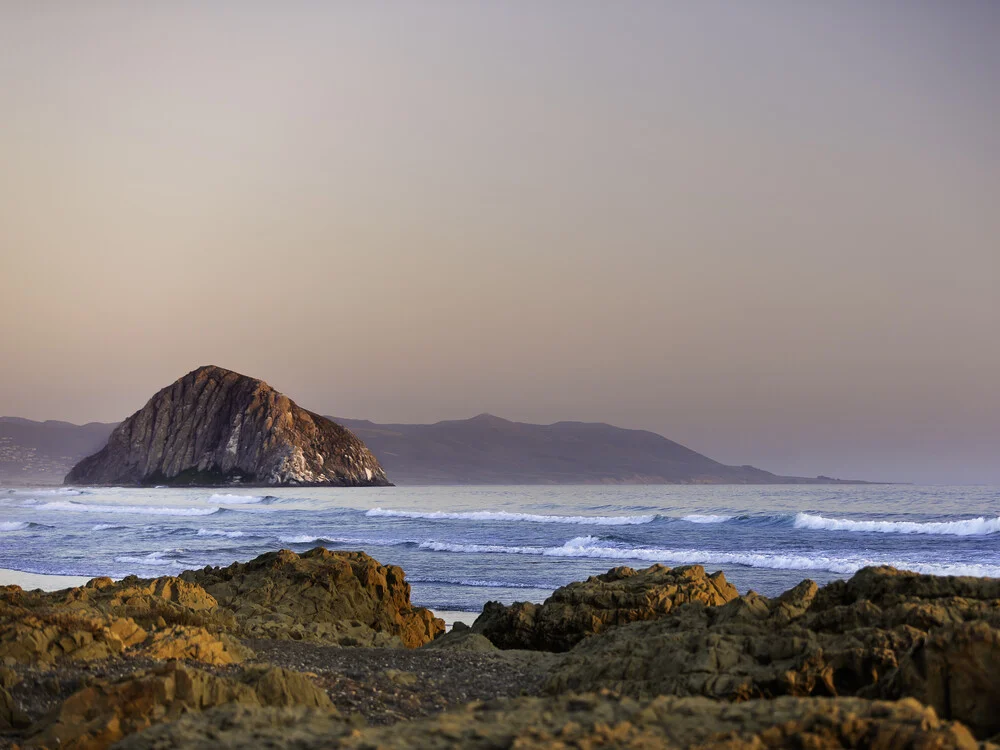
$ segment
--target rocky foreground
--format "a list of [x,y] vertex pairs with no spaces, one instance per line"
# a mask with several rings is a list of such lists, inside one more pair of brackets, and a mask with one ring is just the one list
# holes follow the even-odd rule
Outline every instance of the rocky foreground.
[[701,567],[621,569],[558,589],[544,604],[487,605],[475,624],[445,634],[442,620],[411,604],[403,571],[361,554],[316,549],[300,555],[284,550],[245,563],[154,579],[95,579],[83,587],[48,594],[0,586],[0,746],[41,748],[608,748],[988,748],[1000,736],[1000,580],[925,576],[887,568],[865,569],[849,580],[819,588],[810,580],[773,599],[738,592],[720,572],[709,576]]

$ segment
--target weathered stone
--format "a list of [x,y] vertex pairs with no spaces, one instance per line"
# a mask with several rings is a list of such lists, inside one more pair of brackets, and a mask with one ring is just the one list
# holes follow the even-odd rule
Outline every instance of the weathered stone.
[[695,565],[671,569],[660,564],[640,571],[627,567],[615,568],[603,574],[559,588],[541,605],[525,602],[506,606],[490,601],[472,626],[473,631],[482,634],[500,648],[531,649],[560,652],[568,650],[588,636],[602,633],[611,628],[633,622],[656,619],[685,603],[699,602],[707,606],[721,605],[737,597],[738,593],[721,572],[707,576],[703,567]]
[[879,690],[880,695],[890,698],[913,697],[934,708],[941,716],[958,719],[975,728],[980,736],[993,736],[1000,733],[1000,631],[981,621],[945,626],[935,630],[904,656],[898,669]]
[[196,369],[154,395],[146,405],[115,428],[103,450],[80,461],[67,475],[66,483],[133,485],[162,484],[185,485],[214,485],[238,482],[253,485],[388,485],[388,480],[377,460],[354,434],[325,417],[306,411],[262,381],[211,365]]
[[28,746],[40,748],[67,748],[75,750],[102,750],[126,736],[161,722],[174,720],[185,714],[231,703],[259,706],[291,706],[303,701],[306,706],[321,707],[332,712],[332,705],[326,695],[302,676],[275,668],[266,669],[254,668],[233,679],[213,675],[173,661],[146,672],[139,672],[114,682],[98,681],[74,693],[49,715],[40,720],[29,732]]
[[586,748],[672,748],[744,750],[775,748],[910,750],[921,748],[940,750],[976,750],[981,747],[962,725],[939,720],[934,711],[913,701],[881,702],[858,699],[786,698],[730,704],[699,698],[660,697],[644,702],[607,695],[588,694],[550,698],[524,698],[471,705],[466,709],[408,722],[402,732],[398,726],[356,729],[339,717],[305,709],[276,709],[228,706],[186,716],[129,738],[117,746],[123,750],[213,750],[248,747],[305,750],[326,748],[422,750],[515,748],[519,750]]
[[143,643],[142,655],[155,660],[167,660],[174,659],[189,660],[214,665],[223,665],[240,663],[255,656],[252,651],[227,634],[214,635],[200,627],[177,626],[152,633],[147,642]]
[[401,568],[382,565],[362,552],[332,552],[322,548],[316,548],[300,555],[288,550],[265,554],[247,563],[236,563],[225,568],[210,568],[182,573],[184,580],[199,584],[219,602],[220,606],[232,612],[246,637],[308,640],[345,645],[393,645],[395,637],[405,646],[416,647],[430,641],[445,629],[443,621],[424,608],[413,607],[410,602],[410,587]]
[[[935,706],[945,718],[963,720],[982,738],[996,731],[997,723],[988,706],[998,706],[996,688],[987,684],[1000,665],[996,624],[1000,609],[996,581],[924,576],[881,568],[861,571],[851,581],[835,583],[817,591],[815,585],[807,581],[773,600],[750,593],[713,608],[697,603],[680,606],[658,620],[631,624],[585,640],[564,656],[545,684],[549,692],[582,691],[609,688],[634,696],[671,695],[701,695],[734,701],[787,695],[916,697]],[[979,621],[975,626],[955,624],[967,619]]]

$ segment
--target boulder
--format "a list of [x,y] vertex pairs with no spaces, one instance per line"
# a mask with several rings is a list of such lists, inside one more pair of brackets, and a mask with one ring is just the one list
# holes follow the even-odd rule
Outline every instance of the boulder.
[[657,619],[683,604],[698,602],[706,606],[721,605],[737,597],[739,593],[726,579],[721,571],[708,576],[700,565],[685,566],[672,569],[662,565],[655,565],[640,571],[627,567],[619,567],[597,576],[559,588],[541,606],[524,601],[507,606],[490,601],[472,626],[474,632],[481,634],[502,649],[532,649],[558,652],[567,651],[588,636],[602,633],[611,628],[633,622]]
[[333,712],[329,698],[303,676],[276,668],[253,668],[232,678],[218,676],[172,661],[147,671],[134,673],[114,682],[96,681],[71,695],[51,713],[40,720],[28,731],[27,747],[81,750],[102,750],[126,736],[158,723],[174,720],[185,714],[231,703],[253,706],[289,706],[301,703]]
[[332,552],[320,547],[299,555],[287,549],[265,554],[247,563],[236,563],[225,568],[209,568],[182,573],[183,580],[200,585],[219,602],[220,607],[232,613],[245,637],[305,640],[344,645],[345,637],[357,645],[391,645],[394,636],[406,647],[419,647],[444,631],[444,622],[427,609],[411,606],[410,587],[401,568],[383,565],[362,552]]

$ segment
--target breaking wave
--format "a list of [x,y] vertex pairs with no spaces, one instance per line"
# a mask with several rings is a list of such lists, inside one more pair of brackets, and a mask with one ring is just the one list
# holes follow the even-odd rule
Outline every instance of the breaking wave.
[[273,497],[269,496],[239,495],[229,494],[214,494],[209,498],[209,502],[227,504],[253,504],[264,503],[274,499]]
[[935,522],[926,522],[836,519],[799,512],[795,517],[793,524],[796,529],[877,533],[923,534],[963,536],[984,536],[1000,532],[1000,517],[988,519],[984,517],[962,520]]
[[588,536],[574,538],[557,547],[464,544],[430,541],[421,543],[419,548],[434,551],[460,553],[534,555],[550,557],[586,558],[678,564],[731,565],[780,570],[825,571],[849,576],[864,567],[886,565],[921,573],[940,575],[1000,576],[1000,565],[919,562],[915,561],[870,559],[856,556],[843,557],[784,554],[762,551],[730,552],[711,550],[685,549],[676,550],[644,547],[615,547],[597,537]]
[[30,522],[0,522],[0,532],[18,531],[26,529],[31,526]]
[[723,523],[732,520],[734,516],[722,515],[702,515],[695,514],[682,517],[681,520],[686,521],[691,523],[706,524]]
[[368,517],[393,517],[428,520],[508,521],[515,522],[548,523],[605,526],[637,525],[650,523],[657,519],[657,515],[609,516],[571,516],[545,515],[499,511],[478,511],[456,512],[430,511],[408,511],[374,508],[364,513]]
[[173,550],[167,550],[159,552],[153,552],[141,557],[127,556],[118,556],[114,558],[116,562],[120,563],[135,564],[153,567],[168,566],[185,567],[177,558],[179,555],[177,551]]
[[239,531],[232,531],[209,529],[200,528],[197,532],[198,536],[237,538],[248,536],[247,532]]

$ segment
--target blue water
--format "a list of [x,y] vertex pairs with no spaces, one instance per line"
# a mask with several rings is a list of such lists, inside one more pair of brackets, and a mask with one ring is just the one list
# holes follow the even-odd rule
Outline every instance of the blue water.
[[283,547],[303,551],[320,544],[332,549],[363,550],[384,563],[401,565],[411,583],[413,602],[436,609],[479,611],[486,601],[542,600],[557,587],[619,565],[702,563],[710,572],[721,568],[739,589],[774,595],[809,577],[821,583],[849,576],[864,565],[887,564],[928,573],[1000,577],[1000,487],[835,486],[797,487],[686,486],[476,487],[261,489],[0,489],[0,567],[38,573],[120,577],[132,573],[148,577],[240,561]]

